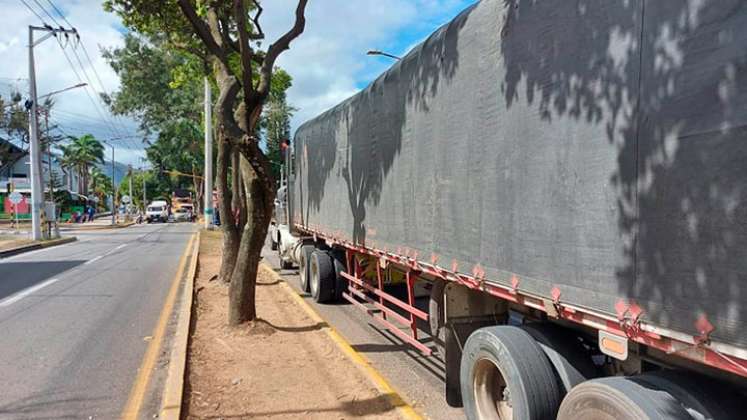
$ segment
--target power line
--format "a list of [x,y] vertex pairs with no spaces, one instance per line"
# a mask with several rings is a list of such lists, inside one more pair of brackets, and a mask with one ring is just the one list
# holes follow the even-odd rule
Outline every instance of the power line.
[[[59,45],[69,65],[79,82],[83,83],[83,80],[78,72],[75,67],[72,61],[68,55],[66,49],[62,45],[59,39],[56,38]],[[84,88],[84,91],[99,115],[103,120],[105,119],[99,108],[99,106],[94,100],[91,96],[87,89]],[[117,135],[115,131],[111,131],[111,134]]]
[[[78,70],[69,55],[66,49],[67,43],[63,45],[60,38],[55,34],[55,38],[63,53],[68,64],[79,81],[83,84],[84,80],[87,84],[84,90],[89,100],[94,107],[101,118],[101,126],[97,126],[96,123],[85,123],[89,126],[109,131],[112,139],[128,140],[127,148],[134,149],[138,149],[138,145],[128,139],[139,137],[140,136],[129,136],[123,135],[129,132],[116,117],[112,117],[106,110],[102,110],[103,101],[94,87],[92,79],[89,75],[77,51],[77,46],[80,45],[88,65],[93,73],[101,92],[107,93],[106,89],[99,74],[98,73],[85,46],[82,42],[79,34],[77,30],[54,3],[50,0],[45,0],[58,15],[60,18],[72,28],[75,33],[77,41],[72,50],[80,70]],[[37,0],[32,0],[35,5],[56,25],[62,28],[62,26],[56,18]],[[24,0],[20,0],[28,10],[32,12],[45,26],[49,26],[37,10]],[[92,97],[91,92],[97,97],[96,100]],[[64,36],[69,39],[67,34]]]
[[49,17],[56,26],[61,27],[63,26],[59,24],[59,23],[46,9],[46,8],[41,5],[38,0],[32,0],[43,12],[45,15]]
[[[100,134],[101,128],[100,126],[75,123],[75,126],[72,125],[65,121],[60,120],[55,117],[50,117],[50,121],[52,122],[62,130],[63,127],[66,130],[72,131],[79,135],[88,134]],[[105,137],[106,141],[117,142],[118,145],[129,150],[139,150],[143,147],[137,147],[137,143],[133,143],[134,139],[139,139],[142,137],[138,135],[130,135],[128,136],[113,137],[109,136],[98,136],[101,137]]]
[[[88,64],[96,79],[103,94],[110,95],[106,88],[102,80],[97,71],[95,66],[88,53],[84,43],[81,41],[79,33],[78,34],[76,30],[77,42],[76,46],[81,47]],[[121,120],[118,116],[114,115],[112,120],[116,123],[120,125],[120,128],[122,128],[122,124]]]
[[[84,67],[77,52],[75,48],[72,48],[73,55],[74,55],[79,66],[81,71],[85,78],[87,83],[86,89],[90,88],[97,97],[99,101],[101,100],[96,91],[93,87],[92,81]],[[119,136],[123,135],[122,134],[109,118],[106,118],[107,123],[111,125],[113,132]]]
[[48,25],[47,24],[42,17],[38,14],[36,10],[35,10],[24,0],[19,0],[41,21],[44,25]]
[[[89,67],[93,73],[95,78],[98,83],[101,93],[108,94],[108,92],[84,44],[81,40],[80,35],[77,30],[64,15],[58,7],[50,0],[46,0],[54,10],[75,32],[77,40],[73,52],[80,66],[80,68],[92,89],[96,93],[90,78],[89,77],[81,60],[76,51],[78,46],[82,48],[85,58]],[[112,117],[111,122],[115,130],[121,130],[125,132],[128,130],[122,126],[120,119],[115,116]],[[33,0],[34,2],[38,4],[38,0]],[[46,14],[46,9],[45,9],[39,5],[45,12]]]
[[47,1],[54,10],[65,22],[69,26],[72,28],[73,26],[67,19],[61,11],[51,0],[47,0]]

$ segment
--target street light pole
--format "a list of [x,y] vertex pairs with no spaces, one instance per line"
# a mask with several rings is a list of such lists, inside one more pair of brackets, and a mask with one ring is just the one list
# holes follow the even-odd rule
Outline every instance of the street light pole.
[[[42,240],[41,214],[43,202],[42,169],[41,162],[41,153],[38,135],[38,114],[36,81],[34,57],[34,47],[56,33],[74,33],[74,30],[70,29],[46,27],[39,27],[30,25],[28,37],[29,43],[28,48],[30,100],[31,104],[29,119],[29,146],[31,169],[31,196],[32,218],[32,240]],[[34,37],[34,31],[42,31],[47,34],[35,42]]]
[[213,185],[212,181],[213,177],[212,158],[212,128],[211,105],[211,89],[208,78],[204,77],[204,116],[205,120],[204,147],[205,166],[204,193],[204,206],[205,228],[212,229],[213,208],[212,197]]
[[388,57],[397,60],[401,60],[401,57],[378,50],[369,50],[368,52],[367,50],[367,55],[376,55]]

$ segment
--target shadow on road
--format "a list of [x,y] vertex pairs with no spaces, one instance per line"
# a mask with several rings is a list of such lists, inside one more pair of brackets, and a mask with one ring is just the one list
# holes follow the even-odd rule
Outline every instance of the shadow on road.
[[0,264],[0,300],[15,293],[49,279],[59,274],[74,268],[84,263],[86,260],[73,260],[71,261],[44,261],[22,262],[8,262]]

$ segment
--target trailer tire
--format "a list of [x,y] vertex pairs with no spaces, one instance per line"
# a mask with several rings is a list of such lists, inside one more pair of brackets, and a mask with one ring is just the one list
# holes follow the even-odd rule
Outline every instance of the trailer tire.
[[340,274],[346,271],[346,266],[344,254],[337,252],[333,252],[332,256],[334,267],[335,276],[334,293],[334,301],[341,302],[345,300],[343,297],[343,292],[347,291],[348,285],[348,281]]
[[315,249],[314,245],[309,244],[301,245],[300,254],[299,268],[300,280],[300,286],[302,291],[307,293],[310,291],[309,276],[310,272],[309,268],[309,264],[310,258],[312,253]]
[[334,294],[335,274],[333,260],[327,251],[317,249],[311,254],[309,267],[310,271],[309,284],[310,292],[314,300],[319,303],[325,303],[330,301]]
[[281,250],[279,246],[278,249],[278,257],[280,264],[280,268],[283,269],[291,269],[293,268],[293,264],[292,260],[288,259],[285,259],[282,253],[282,248]]
[[557,420],[628,420],[683,419],[692,419],[688,413],[676,398],[668,392],[651,385],[641,377],[626,377],[616,376],[595,379],[584,382],[571,390],[563,400],[557,416]]
[[560,387],[561,397],[565,395],[575,386],[589,379],[598,377],[599,373],[590,356],[586,350],[571,332],[553,324],[537,322],[524,325],[520,327],[531,335],[537,342],[551,363]]
[[441,280],[433,280],[429,301],[429,310],[428,315],[430,331],[436,350],[440,357],[444,358],[444,347],[446,330],[445,321],[444,296],[445,282]]
[[689,372],[685,372],[669,370],[661,370],[636,377],[644,382],[669,393],[678,401],[694,420],[717,420],[738,418],[743,416],[741,408],[733,402],[741,401],[740,396],[721,384],[708,378]]
[[560,402],[560,391],[551,364],[536,341],[525,331],[515,326],[492,326],[478,329],[470,335],[463,349],[460,370],[460,382],[463,405],[468,419],[554,419]]

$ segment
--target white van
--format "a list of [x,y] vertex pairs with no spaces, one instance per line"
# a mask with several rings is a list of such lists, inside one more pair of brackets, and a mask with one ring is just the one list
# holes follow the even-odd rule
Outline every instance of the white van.
[[150,203],[146,210],[146,219],[148,223],[157,222],[161,222],[165,223],[168,219],[168,208],[167,210],[168,202],[160,200],[157,200]]

